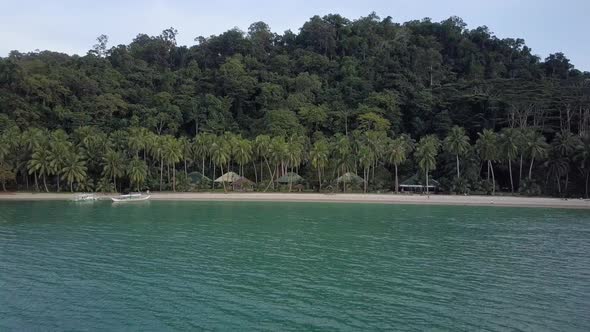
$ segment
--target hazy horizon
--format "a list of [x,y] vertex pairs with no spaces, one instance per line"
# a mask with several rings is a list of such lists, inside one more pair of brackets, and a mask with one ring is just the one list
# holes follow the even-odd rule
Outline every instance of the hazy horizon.
[[[0,56],[7,56],[10,51],[26,52],[47,50],[64,53],[84,55],[96,42],[96,37],[102,34],[109,36],[109,47],[121,44],[128,44],[139,34],[157,35],[166,28],[173,27],[180,31],[177,40],[179,45],[195,45],[194,37],[216,35],[236,27],[246,32],[252,22],[263,21],[269,24],[273,32],[280,33],[290,29],[295,32],[313,15],[339,14],[353,21],[374,11],[381,19],[390,15],[395,22],[401,23],[428,17],[437,22],[452,16],[460,16],[471,30],[484,24],[499,38],[522,38],[542,60],[551,53],[562,52],[570,59],[575,68],[585,71],[590,70],[590,42],[584,26],[584,14],[590,11],[590,2],[563,0],[557,9],[553,2],[528,0],[517,3],[503,0],[480,4],[465,0],[455,0],[442,3],[431,0],[415,1],[411,2],[371,0],[360,3],[353,1],[318,1],[311,3],[285,2],[276,7],[276,2],[266,0],[244,3],[235,0],[211,2],[190,1],[186,0],[172,1],[151,0],[143,2],[137,0],[122,2],[107,0],[100,3],[68,0],[51,3],[34,0],[24,12],[19,3],[10,3],[0,16]],[[566,10],[568,15],[556,15],[558,9]]]

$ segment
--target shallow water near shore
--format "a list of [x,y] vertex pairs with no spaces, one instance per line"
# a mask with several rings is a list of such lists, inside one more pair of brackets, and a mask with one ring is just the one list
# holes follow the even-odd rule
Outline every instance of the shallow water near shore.
[[0,331],[44,330],[260,330],[523,330],[590,331],[590,212],[581,210],[317,203],[251,202],[161,202],[123,204],[58,202],[0,202]]

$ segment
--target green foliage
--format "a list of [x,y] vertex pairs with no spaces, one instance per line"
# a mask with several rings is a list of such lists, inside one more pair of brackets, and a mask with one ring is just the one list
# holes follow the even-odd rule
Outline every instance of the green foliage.
[[[491,190],[509,187],[534,192],[553,193],[554,188],[542,173],[550,174],[559,192],[570,195],[585,193],[590,173],[587,138],[590,131],[590,74],[577,71],[563,53],[554,53],[541,61],[521,39],[495,37],[486,27],[469,28],[460,18],[452,17],[439,23],[428,19],[399,24],[373,14],[353,20],[334,14],[311,17],[297,33],[275,34],[265,22],[254,22],[245,33],[236,28],[210,37],[197,37],[195,46],[179,46],[176,41],[177,31],[172,27],[155,36],[140,34],[128,45],[109,46],[107,36],[101,35],[86,56],[72,56],[48,51],[25,53],[14,52],[0,60],[0,163],[3,184],[16,182],[16,189],[41,181],[45,190],[60,188],[61,179],[79,189],[117,190],[121,188],[145,186],[186,190],[184,177],[192,170],[212,178],[230,169],[261,183],[264,191],[288,171],[295,171],[322,184],[345,173],[363,174],[365,189],[390,190],[392,177],[409,177],[419,169],[424,177],[434,176],[458,194],[477,187],[483,175]],[[526,178],[537,180],[534,191]],[[414,139],[420,141],[414,153]]]

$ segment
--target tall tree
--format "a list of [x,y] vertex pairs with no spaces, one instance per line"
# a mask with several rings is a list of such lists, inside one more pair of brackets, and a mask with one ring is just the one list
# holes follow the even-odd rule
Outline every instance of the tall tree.
[[322,174],[325,168],[328,161],[329,155],[329,146],[326,140],[322,139],[317,141],[314,143],[310,154],[310,158],[312,166],[316,169],[318,176],[319,190],[321,193],[322,187]]
[[492,183],[492,194],[495,194],[495,176],[493,166],[493,161],[497,159],[498,153],[498,149],[497,134],[492,130],[488,129],[484,129],[483,133],[478,133],[479,138],[476,143],[481,159],[486,161],[487,167],[487,172],[488,182],[491,173]]
[[469,150],[470,146],[469,139],[465,133],[464,128],[457,126],[453,126],[444,141],[444,147],[446,151],[454,155],[456,159],[456,165],[457,179],[460,179],[460,157],[465,155]]
[[408,152],[407,149],[407,145],[404,139],[399,137],[394,140],[391,143],[389,151],[390,152],[389,157],[389,162],[394,165],[395,171],[395,189],[396,193],[399,193],[398,170],[398,166],[405,161],[406,161]]
[[503,157],[503,159],[508,161],[509,177],[510,178],[511,192],[514,193],[514,185],[512,165],[512,161],[515,160],[519,152],[519,134],[517,129],[511,128],[504,128],[500,135],[500,153]]
[[436,169],[436,159],[440,147],[440,143],[437,137],[433,135],[429,135],[421,138],[416,149],[416,156],[420,168],[424,173],[426,177],[426,190],[429,194],[429,172]]

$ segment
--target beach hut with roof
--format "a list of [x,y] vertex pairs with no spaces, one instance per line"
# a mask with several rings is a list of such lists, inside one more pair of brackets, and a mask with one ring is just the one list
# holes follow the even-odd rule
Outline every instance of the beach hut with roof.
[[280,177],[276,180],[277,183],[282,184],[295,184],[300,183],[305,181],[303,177],[302,177],[298,174],[294,172],[289,172],[284,175]]
[[223,182],[231,184],[232,183],[235,181],[239,180],[241,177],[241,176],[234,172],[230,171],[217,178],[214,182],[217,183],[221,183]]
[[343,183],[360,184],[364,183],[364,179],[356,174],[349,172],[347,172],[341,176],[336,179],[337,183]]
[[351,172],[347,172],[341,176],[336,179],[337,186],[338,185],[343,185],[343,190],[346,191],[349,189],[353,189],[360,186],[364,184],[364,179],[356,174]]
[[[426,191],[426,182],[425,178],[420,177],[418,172],[411,177],[403,181],[399,186],[402,191],[408,191],[421,192]],[[428,191],[435,191],[440,185],[438,181],[432,178],[429,178],[428,185]]]
[[232,182],[231,186],[234,191],[249,191],[253,190],[254,184],[254,182],[244,177],[240,177],[240,178]]

